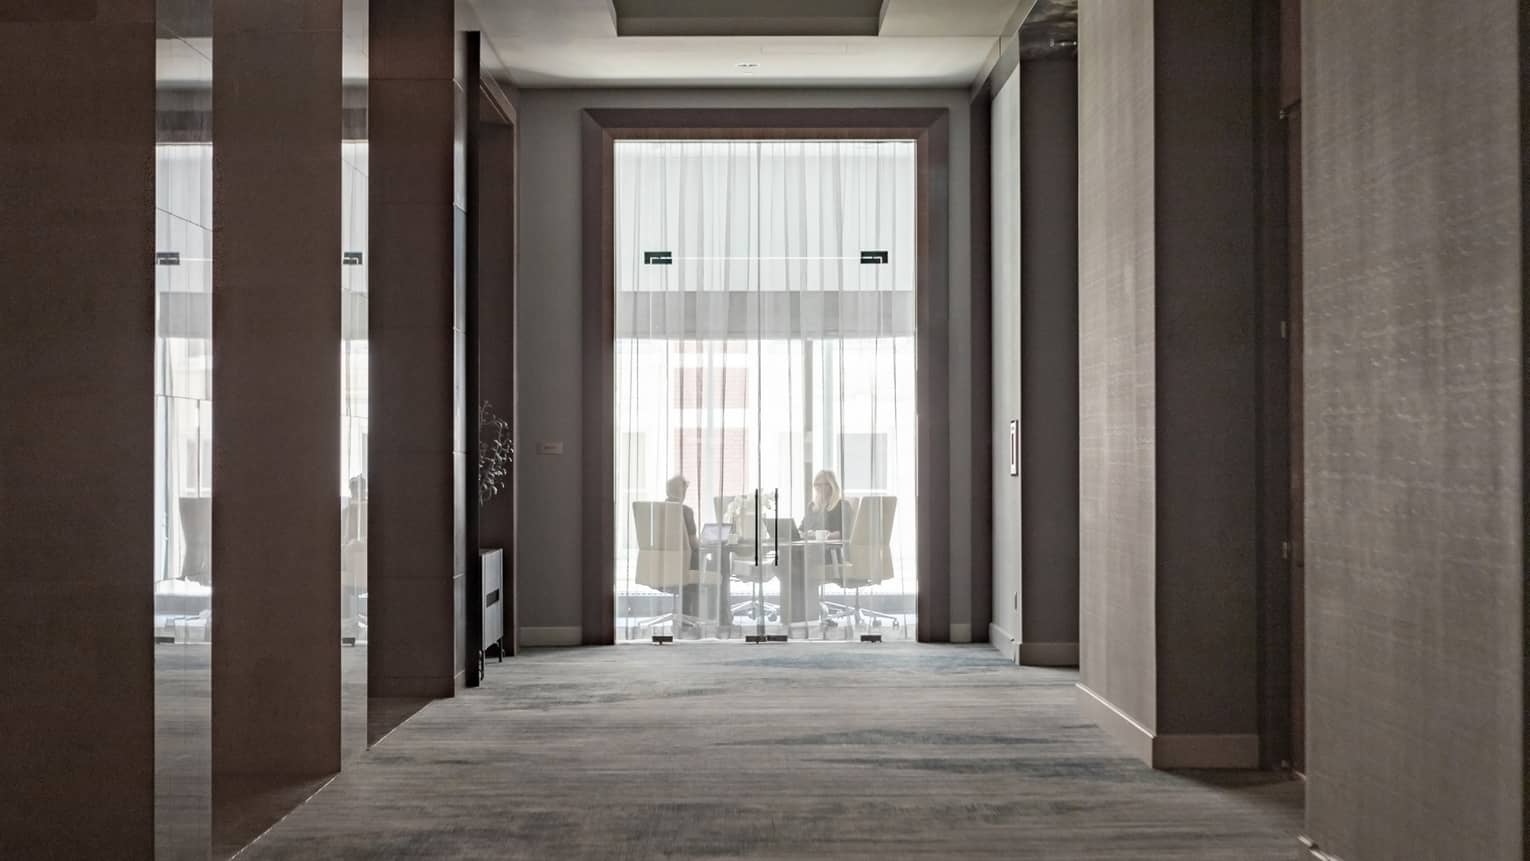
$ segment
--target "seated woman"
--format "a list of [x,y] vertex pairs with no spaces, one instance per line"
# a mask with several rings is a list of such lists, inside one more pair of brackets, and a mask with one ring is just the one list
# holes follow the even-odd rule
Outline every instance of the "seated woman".
[[830,539],[839,539],[843,537],[844,529],[844,511],[845,507],[838,479],[832,470],[821,470],[814,476],[812,501],[809,506],[809,510],[802,522],[801,529],[804,535],[812,536],[815,531],[827,531]]
[[[810,541],[818,539],[818,533],[827,532],[827,540],[837,541],[843,538],[846,528],[846,506],[836,474],[831,469],[818,471],[813,480],[812,498],[801,524],[802,536]],[[806,621],[809,617],[806,608],[807,601],[804,592],[805,561],[804,546],[792,547],[793,576],[797,579],[793,606],[787,610],[791,621]],[[814,552],[823,554],[822,561],[827,564],[842,563],[844,559],[842,547],[831,545]]]

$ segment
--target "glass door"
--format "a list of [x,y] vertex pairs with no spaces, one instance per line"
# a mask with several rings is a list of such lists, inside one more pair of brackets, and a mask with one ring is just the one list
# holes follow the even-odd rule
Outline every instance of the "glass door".
[[846,640],[874,630],[902,634],[912,628],[914,600],[914,411],[915,149],[912,141],[618,141],[615,148],[615,454],[617,639]]

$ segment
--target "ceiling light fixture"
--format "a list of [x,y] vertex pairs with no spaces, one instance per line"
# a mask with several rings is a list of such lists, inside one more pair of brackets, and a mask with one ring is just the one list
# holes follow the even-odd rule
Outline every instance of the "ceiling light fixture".
[[736,64],[736,68],[743,70],[752,70],[759,67],[759,63],[745,61],[747,62],[740,62]]

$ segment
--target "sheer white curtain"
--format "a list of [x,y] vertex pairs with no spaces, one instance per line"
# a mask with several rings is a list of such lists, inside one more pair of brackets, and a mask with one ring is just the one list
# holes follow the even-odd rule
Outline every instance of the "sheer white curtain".
[[209,635],[211,572],[210,548],[211,442],[211,274],[212,146],[205,143],[162,143],[156,147],[156,224],[155,475],[154,568],[155,636],[205,643]]
[[[615,148],[615,443],[618,639],[642,639],[653,633],[730,637],[730,626],[754,625],[761,603],[747,600],[759,588],[772,631],[797,622],[796,635],[827,636],[874,624],[892,628],[912,623],[915,590],[916,418],[915,412],[916,150],[913,141],[619,141]],[[841,489],[843,542],[852,541],[859,501],[870,497],[885,530],[862,529],[864,542],[886,545],[878,563],[860,567],[859,615],[849,618],[845,584],[837,580],[783,608],[781,581],[742,582],[723,556],[749,561],[794,538],[785,519],[800,527],[813,506],[813,477],[826,469]],[[685,479],[678,503],[688,508],[701,546],[670,530],[658,536],[645,504],[666,501],[671,477]],[[699,575],[656,576],[664,565],[700,571]],[[655,562],[678,541],[684,551]]]

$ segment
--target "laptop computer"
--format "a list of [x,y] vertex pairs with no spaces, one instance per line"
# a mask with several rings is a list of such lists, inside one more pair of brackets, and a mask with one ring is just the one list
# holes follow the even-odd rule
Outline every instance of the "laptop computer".
[[709,523],[704,525],[699,536],[699,543],[709,545],[726,543],[732,538],[734,530],[733,523]]
[[790,518],[774,518],[769,521],[769,528],[772,539],[782,543],[799,542],[804,539],[798,528],[796,521]]

